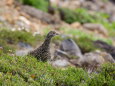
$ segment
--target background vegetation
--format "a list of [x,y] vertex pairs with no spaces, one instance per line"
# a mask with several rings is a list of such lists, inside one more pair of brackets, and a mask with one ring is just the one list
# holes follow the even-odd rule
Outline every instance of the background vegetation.
[[48,1],[46,0],[21,0],[19,1],[23,3],[23,4],[32,6],[39,9],[47,12],[48,11],[47,7],[48,9]]
[[[115,86],[115,64],[112,64],[108,63],[103,65],[98,69],[94,72],[90,74],[84,69],[81,68],[69,67],[65,69],[61,69],[52,67],[51,65],[46,62],[41,62],[36,59],[36,58],[28,56],[15,56],[14,53],[17,48],[17,46],[20,42],[23,43],[29,44],[30,46],[34,46],[40,43],[41,42],[43,42],[44,38],[46,35],[50,30],[51,29],[46,29],[42,32],[46,33],[43,35],[39,35],[33,36],[32,32],[20,31],[11,31],[7,29],[3,28],[0,28],[0,47],[3,47],[3,49],[0,48],[0,86]],[[108,31],[110,37],[114,37],[115,35],[115,22],[108,22],[107,20],[109,17],[109,15],[105,13],[90,13],[87,9],[83,8],[81,8],[73,10],[65,8],[60,8],[56,7],[58,12],[62,15],[64,15],[60,18],[65,22],[69,24],[71,24],[75,22],[79,22],[80,24],[89,23],[95,23],[102,24]],[[112,44],[113,41],[109,38],[101,38],[97,36],[97,37],[92,34],[86,33],[80,30],[71,28],[65,28],[63,27],[58,29],[59,31],[63,31],[65,35],[66,34],[70,34],[66,37],[57,36],[52,39],[53,43],[69,38],[73,39],[78,45],[82,51],[82,53],[90,52],[95,50],[98,49],[93,43],[93,41],[100,39],[110,44]],[[25,5],[29,5],[46,12],[48,11],[48,1],[46,0],[18,0]]]

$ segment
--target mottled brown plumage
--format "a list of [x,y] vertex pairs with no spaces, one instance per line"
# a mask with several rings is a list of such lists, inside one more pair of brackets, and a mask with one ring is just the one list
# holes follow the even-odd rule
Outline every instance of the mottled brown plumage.
[[59,35],[55,32],[53,31],[50,31],[47,35],[45,41],[44,42],[41,46],[34,50],[28,53],[30,54],[27,54],[35,57],[39,60],[42,61],[46,61],[51,58],[50,53],[50,44],[51,38],[55,36],[55,35]]

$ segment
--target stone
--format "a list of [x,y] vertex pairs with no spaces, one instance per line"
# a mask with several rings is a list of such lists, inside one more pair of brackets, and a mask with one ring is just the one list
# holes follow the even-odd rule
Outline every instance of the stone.
[[96,40],[95,42],[94,40],[94,44],[98,47],[106,51],[106,52],[111,54],[114,59],[115,59],[115,47],[105,42],[100,40]]
[[58,19],[53,16],[52,15],[37,9],[30,6],[21,6],[21,9],[23,10],[20,10],[28,14],[32,17],[39,19],[44,22],[48,23],[49,24],[60,24],[61,23],[60,19]]
[[78,45],[73,41],[75,40],[69,39],[65,39],[67,40],[63,40],[60,46],[60,50],[61,50],[65,52],[72,58],[82,58],[82,54],[80,49]]
[[108,62],[113,63],[115,63],[115,61],[110,54],[105,52],[99,51],[95,51],[93,52],[85,53],[84,56],[84,58],[80,58],[78,59],[76,64],[81,65],[79,66],[84,66],[89,67],[90,66],[91,67],[96,66],[94,67],[98,67],[103,64]]
[[78,29],[82,27],[82,26],[79,22],[75,22],[71,24],[71,27],[75,28],[79,28]]
[[50,62],[52,65],[52,66],[57,67],[61,67],[62,68],[70,66],[71,64],[68,60],[64,59],[60,59]]
[[93,31],[96,32],[94,31],[100,32],[98,33],[105,35],[103,36],[108,36],[108,31],[107,31],[105,27],[104,29],[104,26],[100,24],[87,23],[83,24],[84,29],[91,30],[89,31]]
[[7,4],[6,2],[7,5],[12,5],[14,1],[15,0],[7,0]]
[[69,62],[77,67],[82,67],[87,69],[88,70],[94,71],[97,67],[101,67],[99,66],[105,63],[109,63],[107,62],[111,63],[115,63],[115,61],[110,54],[105,52],[99,51],[95,51],[93,52],[85,53],[83,57],[83,58],[74,59],[70,59],[70,61]]
[[84,61],[90,64],[99,64],[100,65],[107,62],[114,63],[115,63],[115,61],[109,53],[104,52],[100,51],[102,52],[98,51],[93,52],[87,53],[84,55],[85,59]]

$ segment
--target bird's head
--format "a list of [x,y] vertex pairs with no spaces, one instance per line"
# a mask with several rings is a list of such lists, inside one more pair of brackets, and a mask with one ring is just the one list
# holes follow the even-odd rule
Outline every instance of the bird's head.
[[54,31],[50,31],[47,36],[48,37],[50,38],[55,36],[58,35],[60,35]]

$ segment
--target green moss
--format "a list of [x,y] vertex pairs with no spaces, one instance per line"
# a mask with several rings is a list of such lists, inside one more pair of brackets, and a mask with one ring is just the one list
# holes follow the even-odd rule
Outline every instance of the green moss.
[[[110,64],[105,65],[107,66],[102,66],[102,67],[98,72],[98,74],[92,73],[94,74],[88,75],[88,73],[81,68],[76,68],[68,67],[67,69],[63,70],[55,68],[54,68],[50,65],[47,63],[40,62],[35,58],[27,56],[23,57],[10,56],[6,55],[2,55],[1,57],[0,55],[0,85],[2,85],[9,86],[9,85],[13,86],[17,85],[16,86],[23,84],[23,86],[29,86],[27,85],[38,86],[60,86],[64,85],[69,86],[98,86],[96,85],[102,86],[103,84],[107,84],[109,86],[114,82],[113,77],[114,79],[113,73],[114,75],[114,65]],[[105,76],[107,75],[107,77]],[[105,74],[106,72],[106,75]]]

